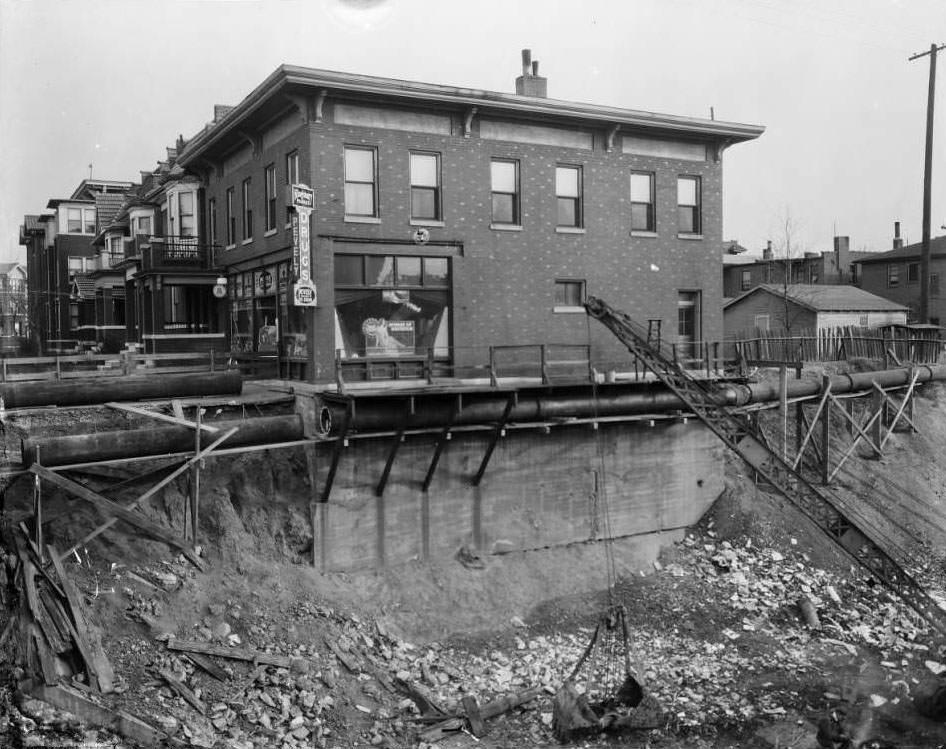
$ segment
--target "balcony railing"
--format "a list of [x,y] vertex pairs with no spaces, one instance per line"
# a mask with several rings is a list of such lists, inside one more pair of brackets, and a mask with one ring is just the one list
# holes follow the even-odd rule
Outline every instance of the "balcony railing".
[[165,237],[150,237],[147,243],[138,242],[142,257],[144,269],[191,269],[208,270],[212,268],[214,263],[213,245],[201,244],[197,237],[167,236]]
[[112,269],[121,263],[125,258],[122,253],[111,253],[105,252],[99,254],[96,258],[94,266],[94,270],[99,270],[99,271]]

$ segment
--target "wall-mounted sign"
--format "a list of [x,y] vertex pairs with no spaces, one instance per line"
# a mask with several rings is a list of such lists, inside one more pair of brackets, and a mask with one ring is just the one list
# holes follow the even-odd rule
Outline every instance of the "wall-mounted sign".
[[429,229],[422,227],[415,229],[412,233],[412,238],[415,244],[424,244],[428,242],[430,237]]
[[293,302],[294,306],[301,306],[312,307],[317,306],[317,290],[315,284],[308,280],[304,281],[300,280],[293,285]]
[[297,209],[307,209],[312,210],[314,207],[314,190],[303,184],[294,184],[290,186],[291,194],[291,205]]
[[219,299],[225,298],[227,294],[227,290],[225,285],[219,284],[215,284],[213,287],[213,296]]

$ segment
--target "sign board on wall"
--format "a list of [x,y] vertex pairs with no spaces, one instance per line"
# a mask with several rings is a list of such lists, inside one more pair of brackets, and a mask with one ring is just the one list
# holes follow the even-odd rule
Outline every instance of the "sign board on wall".
[[314,190],[303,184],[294,184],[290,186],[292,207],[293,265],[295,272],[295,282],[293,286],[293,304],[297,306],[317,306],[316,286],[312,280],[310,232],[310,217],[314,209]]

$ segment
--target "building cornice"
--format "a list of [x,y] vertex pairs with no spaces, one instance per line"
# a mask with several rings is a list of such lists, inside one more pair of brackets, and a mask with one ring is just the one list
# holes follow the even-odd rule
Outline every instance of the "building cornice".
[[612,132],[624,128],[637,132],[643,131],[666,136],[682,136],[728,145],[757,138],[765,131],[761,126],[681,116],[481,90],[282,65],[218,122],[190,140],[177,161],[186,166],[196,161],[224,137],[238,134],[244,121],[276,95],[292,96],[302,90],[327,91],[329,97],[382,99],[393,104],[398,102],[452,108],[463,114],[476,107],[478,116],[511,116],[525,118],[551,119],[576,125],[603,127]]

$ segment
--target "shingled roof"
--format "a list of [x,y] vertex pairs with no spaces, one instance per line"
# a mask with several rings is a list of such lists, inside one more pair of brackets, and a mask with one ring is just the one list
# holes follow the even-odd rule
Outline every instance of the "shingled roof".
[[121,193],[105,193],[96,195],[95,200],[96,211],[97,231],[100,231],[111,224],[125,202],[126,198],[125,194]]
[[[922,243],[915,243],[881,253],[871,253],[865,257],[860,258],[855,262],[864,263],[889,262],[901,259],[914,258],[919,258],[922,250]],[[931,238],[930,245],[931,256],[946,256],[946,236]]]
[[793,303],[817,312],[906,311],[910,308],[850,285],[791,284],[786,287],[776,284],[762,284],[736,298],[724,303],[725,309],[753,294],[760,293],[768,293],[781,299],[784,295]]

